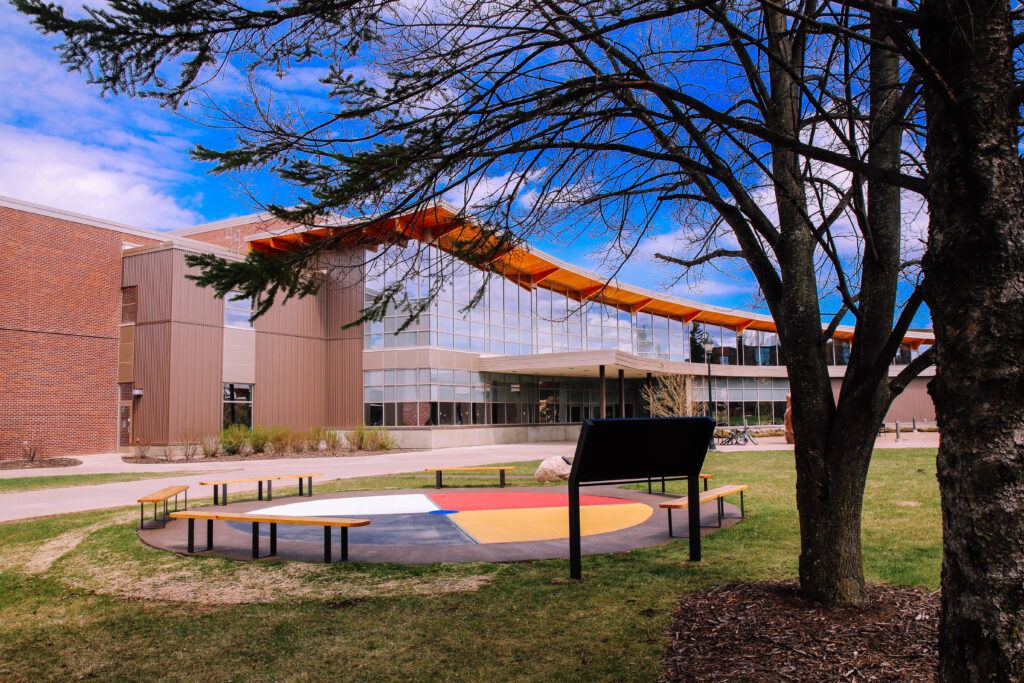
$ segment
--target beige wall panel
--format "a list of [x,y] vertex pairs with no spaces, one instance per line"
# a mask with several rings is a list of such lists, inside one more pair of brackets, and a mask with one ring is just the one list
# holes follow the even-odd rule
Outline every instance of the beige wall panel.
[[119,328],[118,365],[118,383],[134,382],[134,357],[135,325],[124,325]]
[[[918,422],[936,422],[934,405],[927,391],[927,385],[932,377],[918,377],[912,381],[904,391],[894,399],[884,419],[885,423],[892,423],[898,421],[902,424],[910,424],[915,417]],[[842,379],[832,378],[833,394],[837,399],[841,388]]]
[[214,289],[201,287],[193,281],[186,278],[185,274],[198,274],[200,269],[187,267],[184,260],[187,253],[194,253],[175,249],[173,253],[173,321],[178,322],[185,322],[209,325],[222,326],[224,319],[224,300],[214,297]]
[[927,391],[927,386],[931,378],[915,378],[908,386],[893,402],[886,417],[886,422],[898,421],[902,424],[910,424],[915,418],[919,422],[934,422],[936,418],[934,405],[930,396]]
[[171,443],[179,443],[187,430],[196,436],[220,433],[222,426],[222,362],[223,328],[210,326],[174,322],[172,330],[171,354],[170,403],[168,417],[169,438]]
[[282,304],[280,298],[269,311],[255,321],[255,329],[259,332],[283,334],[298,337],[308,337],[323,338],[325,329],[325,294],[321,292],[316,295],[298,299],[294,298]]
[[324,425],[326,420],[325,400],[326,390],[325,348],[323,340],[256,332],[256,379],[254,391],[254,423],[265,425],[283,425],[298,429]]
[[134,375],[135,388],[143,390],[143,395],[134,401],[134,436],[143,443],[166,444],[168,437],[168,418],[170,394],[170,368],[172,337],[172,323],[166,322],[137,325],[135,334],[136,346]]
[[255,361],[256,332],[252,330],[229,327],[224,327],[223,332],[222,377],[224,382],[228,382],[252,384],[256,382]]
[[327,341],[327,425],[334,428],[350,428],[363,421],[362,338],[357,339],[333,340]]
[[122,262],[122,286],[138,286],[137,323],[170,321],[172,313],[172,284],[174,250],[163,250],[126,256]]

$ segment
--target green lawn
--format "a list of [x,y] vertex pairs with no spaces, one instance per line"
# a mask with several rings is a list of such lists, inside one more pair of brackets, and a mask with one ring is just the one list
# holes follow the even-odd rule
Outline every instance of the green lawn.
[[[569,582],[567,561],[416,566],[353,564],[247,563],[208,557],[185,558],[144,547],[135,536],[134,508],[61,516],[0,526],[0,679],[33,680],[41,678],[294,680],[329,677],[353,680],[654,680],[671,611],[683,593],[727,582],[794,577],[799,546],[791,452],[709,454],[705,470],[716,475],[715,483],[750,483],[747,520],[705,539],[703,563],[688,564],[686,540],[623,554],[584,558],[584,581]],[[877,450],[868,488],[863,538],[868,580],[938,589],[941,533],[933,450]],[[411,475],[328,482],[317,490],[432,487],[432,480]],[[460,480],[465,485],[493,483],[493,476]],[[517,463],[522,472],[532,472],[533,463]]]
[[174,472],[144,473],[106,473],[34,476],[0,479],[0,494],[34,490],[70,487],[111,483],[164,478],[193,475],[199,473],[188,471],[172,471]]

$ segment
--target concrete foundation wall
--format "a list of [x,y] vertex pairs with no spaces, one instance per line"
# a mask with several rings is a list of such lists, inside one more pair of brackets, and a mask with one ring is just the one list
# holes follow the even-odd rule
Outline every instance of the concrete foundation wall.
[[388,433],[395,438],[396,446],[400,448],[425,449],[533,442],[566,441],[577,441],[581,427],[579,424],[558,424],[554,425],[495,425],[440,428],[389,428]]

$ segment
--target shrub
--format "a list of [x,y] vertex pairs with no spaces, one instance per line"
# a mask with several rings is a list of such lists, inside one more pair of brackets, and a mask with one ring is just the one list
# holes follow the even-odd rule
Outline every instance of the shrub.
[[251,431],[249,437],[249,443],[253,453],[262,453],[266,452],[268,445],[271,444],[274,428],[259,425],[255,425]]
[[306,435],[305,433],[288,429],[285,450],[288,453],[298,453],[303,451],[306,446]]
[[233,424],[223,430],[221,437],[221,444],[224,450],[227,455],[238,455],[249,445],[250,437],[250,431],[245,425]]
[[327,430],[322,427],[313,427],[308,430],[306,437],[308,448],[313,451],[319,451],[322,447],[326,448]]
[[274,453],[280,454],[288,452],[288,449],[291,438],[291,430],[286,427],[275,426],[269,428],[268,438],[271,447]]
[[342,442],[340,435],[337,431],[324,428],[324,439],[327,450],[332,453],[336,453],[340,449]]
[[41,443],[38,439],[32,438],[23,442],[21,450],[23,459],[29,462],[33,462],[39,455],[42,449]]
[[200,449],[201,441],[198,431],[191,423],[185,423],[180,430],[180,438],[183,456],[185,460],[191,461]]
[[391,450],[395,444],[394,438],[385,430],[381,427],[377,427],[367,428],[365,425],[359,424],[352,431],[345,434],[346,439],[352,447],[358,450],[374,451],[379,450]]
[[210,435],[202,438],[200,444],[202,452],[205,457],[212,457],[216,456],[220,448],[220,438],[216,435]]

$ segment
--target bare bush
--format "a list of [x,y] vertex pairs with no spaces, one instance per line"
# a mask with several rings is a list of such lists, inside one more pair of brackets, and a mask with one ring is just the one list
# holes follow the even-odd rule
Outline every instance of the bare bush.
[[656,383],[652,385],[645,385],[642,389],[642,396],[648,406],[652,417],[684,417],[704,414],[704,403],[693,401],[693,381],[691,376],[685,375],[667,375],[658,377]]

